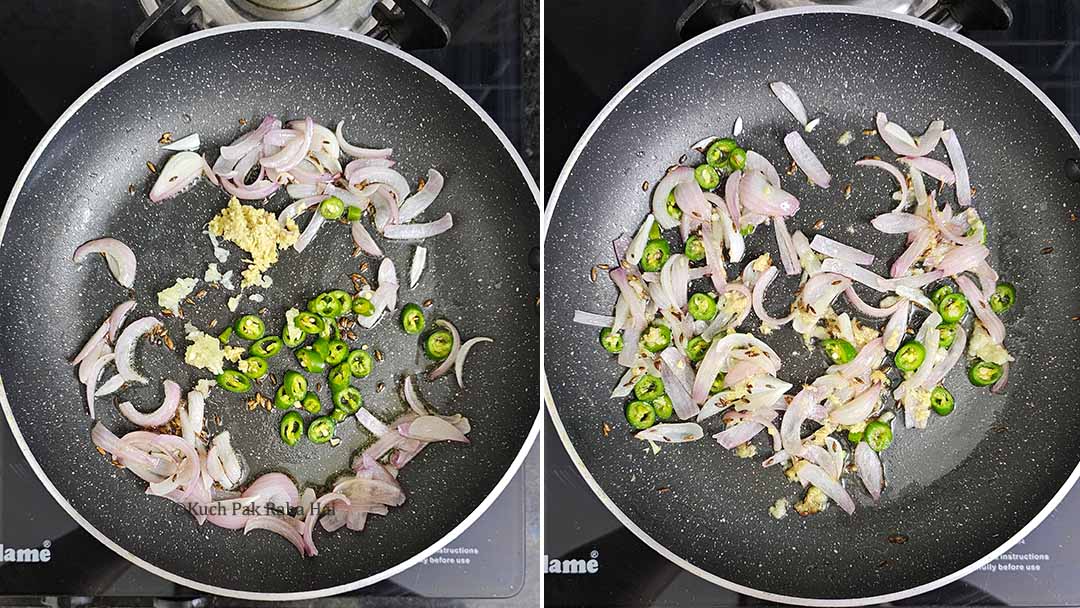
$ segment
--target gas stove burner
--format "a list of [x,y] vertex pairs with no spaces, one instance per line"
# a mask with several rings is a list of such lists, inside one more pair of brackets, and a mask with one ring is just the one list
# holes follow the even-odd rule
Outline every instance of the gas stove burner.
[[302,22],[369,35],[409,50],[421,48],[440,48],[449,41],[449,29],[429,8],[432,0],[137,0],[147,17],[131,38],[132,45],[141,50],[189,32],[219,26],[261,21],[287,21]]

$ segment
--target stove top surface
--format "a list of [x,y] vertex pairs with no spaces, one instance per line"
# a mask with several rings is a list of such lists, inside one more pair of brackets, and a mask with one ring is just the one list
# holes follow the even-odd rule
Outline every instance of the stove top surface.
[[[617,521],[591,491],[567,455],[550,421],[545,429],[546,604],[553,606],[601,605],[616,606],[757,606],[762,601],[720,588],[683,570],[652,550]],[[577,140],[604,106],[637,73],[681,42],[674,25],[689,2],[642,1],[636,4],[631,19],[617,0],[563,0],[547,4],[545,50],[545,188],[549,194]],[[1075,489],[1040,527],[1003,556],[963,579],[934,592],[897,602],[908,606],[1080,606],[1080,579],[1074,575],[1080,559],[1080,539],[1073,536],[1080,517],[1080,489]],[[1076,126],[1080,123],[1080,3],[1073,0],[1037,0],[1011,3],[1015,19],[1009,30],[967,34],[1016,66],[1043,90]]]
[[[7,193],[35,145],[55,119],[91,84],[134,55],[128,39],[145,16],[142,0],[10,0],[0,4],[0,96],[4,100],[9,131],[0,182]],[[107,598],[109,604],[146,605],[158,598],[183,600],[197,597],[196,593],[141,570],[101,545],[75,523],[47,493],[22,456],[4,420],[0,416],[0,604],[26,604],[32,597],[59,597],[72,604],[82,603],[81,597]],[[526,477],[538,477],[537,450],[492,507],[459,538],[421,564],[377,585],[350,594],[383,605],[411,605],[437,597],[441,603],[468,605],[485,600],[509,600],[526,603],[540,591],[521,592],[537,585],[538,572],[525,556],[538,550],[538,491],[526,484]],[[525,148],[525,91],[522,75],[521,9],[519,0],[439,0],[434,8],[453,30],[453,39],[447,48],[413,53],[453,80],[482,105],[519,149]],[[374,0],[235,0],[267,9],[322,8],[330,12],[346,5],[373,4]],[[237,7],[233,0],[215,1]],[[18,561],[36,557],[37,562]]]

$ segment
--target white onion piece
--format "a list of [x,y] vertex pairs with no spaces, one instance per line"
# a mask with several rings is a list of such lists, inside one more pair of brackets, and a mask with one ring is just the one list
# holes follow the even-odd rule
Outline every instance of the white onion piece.
[[873,306],[865,302],[850,285],[843,291],[848,302],[859,312],[869,317],[876,318],[882,318],[891,316],[899,308],[900,300],[890,306],[885,308],[881,308]]
[[201,145],[200,137],[198,133],[193,133],[162,146],[166,150],[179,152],[184,151],[197,151]]
[[783,450],[788,454],[794,456],[800,456],[806,451],[800,435],[803,423],[809,418],[810,411],[816,404],[813,389],[805,388],[798,392],[789,405],[781,422],[780,433]]
[[819,466],[810,462],[800,465],[798,472],[799,479],[820,489],[842,509],[848,514],[852,514],[855,509],[854,503],[839,481],[833,479]]
[[224,489],[230,489],[242,481],[242,468],[239,461],[239,458],[232,445],[230,435],[228,431],[223,431],[214,437],[211,443],[213,447],[217,449],[217,453],[221,461],[225,473],[231,485]]
[[455,426],[440,416],[419,416],[416,420],[399,427],[399,431],[406,437],[428,442],[443,441],[451,441],[469,443],[468,438]]
[[728,251],[728,260],[734,263],[742,260],[745,253],[745,241],[730,213],[726,201],[714,193],[708,192],[703,194],[704,199],[714,207],[712,212],[707,211],[707,216],[712,218],[712,225],[714,231],[718,224]]
[[877,453],[865,442],[859,442],[854,453],[855,464],[861,481],[875,501],[879,500],[884,486],[884,479],[883,466]]
[[967,333],[963,326],[958,324],[956,328],[956,332],[953,343],[942,360],[936,364],[925,378],[922,385],[926,390],[932,390],[934,386],[942,382],[947,375],[955,366],[959,361],[963,355],[967,342]]
[[165,395],[163,402],[156,410],[144,413],[134,408],[130,401],[123,402],[119,406],[120,413],[131,422],[145,428],[154,428],[162,426],[172,420],[175,415],[180,402],[181,392],[180,386],[170,380],[165,380],[163,384]]
[[383,253],[381,249],[363,225],[362,220],[351,222],[351,235],[356,246],[360,248],[363,252],[376,257],[383,257]]
[[427,256],[427,248],[418,245],[415,249],[410,270],[410,288],[415,288],[420,279],[426,264]]
[[149,381],[133,369],[133,357],[137,341],[145,334],[163,325],[156,317],[148,316],[130,323],[121,333],[117,339],[115,351],[116,355],[116,365],[118,373],[128,382],[135,382],[144,384]]
[[955,176],[952,170],[946,165],[940,161],[927,157],[916,157],[904,156],[900,160],[941,182],[952,185],[955,181]]
[[864,377],[870,371],[879,367],[885,354],[885,350],[882,338],[878,337],[869,342],[862,347],[854,359],[845,364],[830,366],[827,370],[828,374],[838,376],[838,380]]
[[702,226],[701,232],[703,245],[705,251],[707,267],[709,268],[711,281],[718,294],[726,290],[726,271],[723,256],[723,244],[722,231],[714,229],[712,222],[705,222]]
[[906,333],[908,318],[910,311],[910,302],[906,299],[901,298],[898,302],[895,310],[886,324],[882,332],[883,344],[887,352],[894,352],[900,345]]
[[882,169],[886,171],[895,178],[899,185],[901,194],[901,206],[908,197],[908,186],[907,181],[899,170],[891,164],[880,160],[872,159],[863,159],[855,163],[856,166],[862,166],[878,168]]
[[[339,157],[341,152],[339,143],[334,132],[328,128],[320,124],[312,122],[312,126],[314,130],[312,140],[309,148],[309,152],[324,151],[335,158]],[[287,126],[298,131],[306,131],[308,124],[306,120],[294,120],[287,123]]]
[[876,383],[841,405],[831,410],[828,415],[830,421],[837,425],[853,425],[864,421],[872,414],[878,404],[883,388],[881,384]]
[[275,533],[283,537],[291,543],[300,552],[301,556],[307,555],[306,545],[300,531],[283,516],[271,515],[257,515],[248,519],[243,528],[245,535],[253,530],[262,529]]
[[745,166],[743,174],[745,175],[756,172],[760,173],[764,175],[768,183],[778,188],[781,186],[779,174],[773,163],[762,155],[752,150],[747,150]]
[[940,120],[935,120],[930,123],[927,129],[918,139],[915,156],[920,157],[925,156],[935,149],[940,141],[943,133],[944,126],[944,122]]
[[99,386],[94,393],[94,397],[103,397],[114,393],[119,390],[124,386],[125,382],[124,378],[119,374],[115,374]]
[[709,390],[719,373],[724,369],[733,350],[751,348],[761,352],[767,357],[779,368],[780,360],[774,351],[765,343],[750,334],[733,333],[712,342],[705,356],[699,364],[692,391],[692,398],[697,403],[702,403],[707,399]]
[[95,408],[95,394],[98,381],[106,364],[116,359],[114,354],[107,354],[97,358],[88,371],[85,387],[85,396],[89,415],[91,419],[96,419]]
[[313,214],[304,230],[293,247],[298,252],[303,252],[306,248],[315,238],[319,230],[326,221],[324,217],[320,214]]
[[927,226],[927,219],[910,213],[896,212],[892,212],[879,215],[871,220],[871,224],[880,232],[887,234],[905,234],[919,230]]
[[694,171],[688,167],[677,167],[666,174],[655,187],[651,198],[651,208],[653,216],[663,229],[675,228],[680,223],[667,212],[667,197],[680,183],[696,183],[693,175]]
[[727,208],[729,216],[735,225],[739,225],[741,220],[741,207],[738,194],[743,172],[736,169],[727,179],[725,183],[724,198]]
[[286,207],[278,214],[277,218],[280,225],[284,227],[288,220],[292,220],[301,215],[309,209],[318,206],[330,196],[326,194],[305,197],[295,201]]
[[740,204],[748,211],[769,216],[792,216],[799,210],[799,200],[779,187],[770,183],[764,175],[758,172],[746,172],[740,181],[739,196]]
[[[287,475],[281,473],[274,472],[261,475],[251,483],[241,496],[245,498],[256,498],[256,504],[263,505],[274,502],[277,507],[284,506],[293,507],[299,504],[299,494],[295,484]],[[277,503],[275,499],[282,499]]]
[[392,261],[388,258],[383,258],[379,268],[378,275],[379,286],[371,297],[374,310],[370,316],[359,316],[357,322],[363,327],[369,329],[375,325],[381,318],[383,312],[388,309],[396,308],[398,284],[396,277],[396,269]]
[[850,262],[854,264],[863,265],[868,265],[872,264],[875,258],[872,254],[850,246],[817,233],[810,243],[810,248],[827,256]]
[[911,267],[916,261],[930,245],[933,235],[929,229],[924,228],[916,231],[908,246],[902,254],[895,260],[890,269],[890,275],[895,278],[905,276],[909,274]]
[[755,283],[752,294],[752,305],[754,311],[762,322],[774,328],[780,327],[790,321],[795,316],[793,312],[782,318],[774,318],[765,310],[763,301],[765,293],[779,272],[775,266],[770,266]]
[[339,121],[336,127],[336,137],[341,150],[347,155],[354,158],[390,158],[394,151],[390,148],[374,149],[355,146],[346,141],[343,135],[342,129],[344,121]]
[[109,325],[108,334],[109,341],[115,343],[116,338],[122,327],[124,321],[129,312],[136,307],[136,303],[134,300],[128,300],[117,305],[113,310],[107,320]]
[[258,200],[266,198],[274,194],[280,187],[279,182],[263,179],[258,179],[251,184],[239,184],[232,180],[222,178],[220,183],[221,187],[229,194],[243,200]]
[[394,169],[379,167],[361,167],[346,176],[349,184],[371,184],[375,183],[384,184],[389,187],[396,197],[395,204],[400,205],[409,196],[410,188],[407,179]]
[[[704,193],[699,185],[694,181],[683,181],[676,185],[674,189],[675,198],[677,206],[683,211],[684,216],[689,215],[691,219],[698,221],[706,220],[711,217],[708,204],[705,199]],[[684,222],[688,220],[685,216]]]
[[361,407],[354,416],[360,424],[377,438],[384,436],[390,431],[389,427],[363,407]]
[[462,344],[455,361],[455,374],[459,387],[464,388],[463,376],[465,360],[472,348],[479,343],[488,342],[493,342],[492,338],[484,337],[475,337],[466,341]]
[[403,385],[403,394],[406,402],[417,416],[426,416],[431,414],[427,406],[416,390],[412,377],[412,375],[407,375],[404,380]]
[[[674,412],[678,419],[683,420],[693,418],[699,414],[700,409],[691,397],[689,390],[685,383],[686,378],[681,377],[688,373],[692,374],[692,370],[687,361],[682,373],[674,366],[670,365],[668,360],[661,360],[659,368],[660,377],[664,383],[666,392],[671,400]],[[676,359],[680,354],[675,348],[669,347]],[[673,357],[669,354],[669,359]]]
[[655,218],[651,212],[645,218],[626,250],[626,261],[633,265],[638,264],[643,254],[652,227],[655,222]]
[[365,167],[373,167],[392,168],[396,166],[396,162],[390,159],[382,158],[371,158],[369,159],[356,159],[348,163],[345,167],[343,172],[347,175]]
[[959,203],[963,206],[970,206],[972,201],[971,188],[967,164],[961,145],[954,131],[950,129],[942,133],[942,139],[946,148],[955,178],[956,195]]
[[703,428],[695,423],[661,423],[637,433],[635,437],[640,440],[667,443],[681,443],[699,440],[704,436]]
[[897,154],[907,156],[919,156],[917,145],[914,139],[904,128],[897,124],[889,121],[886,115],[879,111],[876,115],[876,125],[878,134],[885,143]]
[[795,275],[800,273],[801,269],[793,240],[787,229],[786,224],[782,217],[778,215],[773,218],[773,224],[774,232],[777,242],[782,264],[787,275]]
[[291,198],[296,199],[301,199],[322,194],[322,190],[323,184],[307,184],[293,183],[286,186],[286,191]]
[[733,425],[721,432],[715,434],[711,437],[725,449],[732,449],[751,440],[762,431],[765,430],[765,426],[755,421],[747,420]]
[[972,280],[966,276],[960,275],[955,278],[956,283],[970,303],[975,314],[982,323],[992,340],[997,344],[1002,344],[1005,336],[1005,328],[999,317],[991,310],[983,293],[977,288]]
[[151,189],[149,197],[152,202],[158,203],[170,198],[183,191],[195,182],[199,175],[204,172],[205,160],[197,153],[190,151],[184,151],[171,156],[162,168],[157,179]]
[[387,225],[396,224],[398,221],[398,206],[390,194],[380,189],[375,191],[372,195],[371,200],[371,204],[375,212],[374,225],[377,231],[382,232]]
[[980,244],[964,245],[954,248],[944,255],[938,265],[938,269],[948,276],[952,276],[972,269],[984,262],[989,253],[989,249]]
[[818,158],[806,143],[797,130],[787,134],[784,138],[784,144],[798,166],[814,184],[822,188],[828,188],[831,182],[831,176]]
[[433,222],[418,224],[390,224],[384,227],[383,233],[386,238],[397,240],[407,240],[422,239],[439,235],[447,231],[453,227],[453,220],[451,215],[448,211],[442,218]]
[[250,131],[240,136],[229,145],[219,148],[220,157],[230,160],[237,160],[245,156],[254,150],[258,150],[264,138],[271,130],[281,128],[281,123],[273,115],[267,115],[260,123],[257,128]]
[[780,80],[769,84],[772,91],[785,107],[802,125],[806,126],[808,122],[808,115],[803,103],[795,91],[788,85]]
[[429,380],[437,379],[452,369],[454,363],[459,353],[461,346],[461,340],[460,335],[455,326],[445,319],[437,319],[435,324],[448,330],[452,336],[452,346],[449,354],[428,376]]
[[820,260],[810,247],[809,242],[804,234],[800,231],[795,231],[791,236],[793,246],[798,259],[799,264],[809,277],[819,273],[821,264]]
[[736,118],[736,120],[733,126],[733,130],[732,132],[734,137],[737,137],[742,134],[743,130],[743,120],[741,116]]
[[271,155],[265,156],[259,160],[260,165],[268,169],[284,172],[288,171],[300,163],[306,156],[312,142],[314,130],[314,124],[311,118],[307,117],[305,121],[306,128],[301,131],[302,136],[293,138],[279,151]]
[[[71,360],[70,364],[75,365],[80,364],[88,359],[96,359],[93,355],[102,355],[102,346],[107,347],[106,337],[111,326],[109,320],[105,320],[83,346],[77,355]],[[83,373],[80,366],[80,380],[82,380]]]
[[190,430],[191,437],[193,444],[199,447],[203,445],[201,440],[198,436],[202,431],[205,419],[205,398],[203,394],[195,390],[187,392],[187,403],[184,409]]
[[434,169],[429,169],[423,189],[409,196],[401,204],[399,215],[399,221],[405,223],[410,221],[422,213],[436,198],[440,194],[444,184],[444,177]]
[[865,285],[877,291],[882,292],[887,290],[885,279],[876,274],[871,271],[852,263],[834,258],[828,258],[822,262],[822,271],[827,272],[836,273],[845,276]]
[[110,271],[119,284],[131,290],[136,274],[136,258],[130,247],[117,239],[105,237],[89,241],[79,246],[74,252],[73,261],[78,264],[89,255],[93,253],[99,253],[104,255]]

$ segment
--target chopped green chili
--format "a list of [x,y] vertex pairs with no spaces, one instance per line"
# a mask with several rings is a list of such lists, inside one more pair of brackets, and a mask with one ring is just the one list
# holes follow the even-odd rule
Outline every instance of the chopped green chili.
[[831,362],[838,365],[845,364],[849,362],[855,358],[857,354],[855,347],[849,342],[843,339],[827,339],[820,342],[825,353]]
[[720,392],[725,389],[724,382],[724,376],[722,375],[718,375],[711,385],[709,390],[709,394],[712,395],[716,394]]
[[241,338],[249,340],[257,340],[265,335],[265,324],[258,316],[252,315],[244,315],[237,320],[234,326],[235,333]]
[[339,423],[343,421],[351,415],[343,409],[339,408],[335,408],[331,413],[330,417],[335,423]]
[[430,333],[425,340],[424,345],[425,355],[430,359],[437,361],[442,361],[448,357],[453,347],[453,338],[451,332],[444,329],[439,329]]
[[307,306],[308,312],[324,317],[336,317],[341,313],[340,304],[338,300],[329,292],[325,292],[308,301]]
[[601,328],[599,336],[599,340],[604,349],[610,353],[617,354],[621,352],[624,346],[623,335],[619,332],[612,332],[610,328]]
[[371,316],[374,312],[374,304],[367,298],[361,297],[353,298],[352,307],[352,311],[356,314],[363,316]]
[[940,385],[935,387],[931,392],[930,399],[931,408],[940,416],[946,416],[952,412],[955,406],[955,402],[954,397],[948,389]]
[[947,284],[938,287],[931,293],[930,298],[935,305],[939,305],[942,299],[951,294],[955,293],[955,288],[951,285]]
[[633,428],[641,430],[646,429],[654,425],[656,420],[656,414],[653,406],[648,403],[641,401],[632,401],[627,406],[625,412],[626,419]]
[[320,316],[311,312],[301,312],[296,316],[295,323],[297,327],[307,334],[321,334],[325,329],[325,322]]
[[298,401],[304,397],[308,390],[307,379],[301,374],[293,370],[285,371],[282,384],[286,394],[290,397],[292,402]]
[[352,309],[352,295],[345,291],[339,289],[328,292],[328,295],[335,299],[338,304],[338,311],[335,317],[346,314]]
[[327,368],[325,357],[317,350],[312,346],[307,346],[297,350],[295,354],[297,360],[303,369],[311,373],[321,373]]
[[696,336],[688,342],[686,349],[686,355],[692,362],[697,363],[703,359],[707,352],[711,344],[712,343],[700,336]]
[[719,186],[720,182],[720,177],[715,168],[708,164],[701,164],[696,167],[694,171],[695,179],[700,187],[704,190],[709,191],[713,190]]
[[281,438],[286,444],[291,446],[296,444],[304,434],[304,423],[300,413],[291,411],[284,414],[279,425],[279,433]]
[[667,198],[666,209],[669,215],[673,218],[677,220],[681,219],[682,211],[678,206],[674,195],[674,191],[669,193]]
[[658,239],[662,237],[662,234],[660,226],[658,223],[654,222],[650,228],[648,238],[651,239]]
[[336,391],[348,386],[352,377],[351,371],[347,363],[342,363],[332,368],[328,375],[328,383],[332,391]]
[[318,396],[314,392],[308,391],[301,401],[301,407],[310,414],[318,414],[321,410],[321,402]]
[[373,359],[367,351],[356,349],[349,353],[347,357],[346,362],[350,369],[351,375],[361,378],[369,376],[373,369]]
[[719,168],[727,165],[730,154],[739,147],[737,143],[733,138],[722,138],[714,141],[706,148],[705,155],[706,162],[716,168]]
[[286,386],[284,384],[275,391],[274,402],[274,406],[279,409],[290,409],[296,401],[288,391]]
[[695,293],[691,295],[688,304],[688,308],[689,312],[695,319],[703,321],[710,321],[717,315],[717,302],[710,296],[704,293]]
[[328,351],[325,356],[325,360],[328,365],[337,365],[344,362],[350,350],[348,344],[339,339],[329,340]]
[[251,356],[244,360],[244,375],[253,380],[261,378],[268,374],[268,363],[264,358],[256,356]]
[[233,333],[232,325],[224,329],[218,336],[219,340],[222,344],[227,344]]
[[336,428],[336,423],[330,416],[323,416],[315,419],[309,424],[307,431],[307,437],[312,443],[319,444],[328,442],[334,435]]
[[1007,311],[1015,304],[1017,296],[1015,288],[1013,284],[1006,282],[1001,282],[996,285],[994,293],[989,297],[989,305],[993,312],[997,314],[1001,314]]
[[318,336],[328,339],[332,338],[336,339],[340,339],[340,331],[338,326],[332,317],[322,317],[323,325],[323,329],[319,332]]
[[849,431],[847,437],[850,442],[854,444],[857,444],[863,440],[864,434],[865,433],[861,432]]
[[954,293],[946,295],[942,298],[938,305],[938,311],[944,321],[949,323],[958,322],[966,315],[968,308],[968,303],[966,297],[961,293]]
[[944,322],[938,325],[939,335],[939,347],[948,349],[953,343],[955,341],[958,325],[957,323],[944,323]]
[[881,452],[886,449],[891,445],[893,438],[893,434],[889,425],[883,422],[876,420],[867,424],[864,433],[864,439],[875,452]]
[[671,330],[667,326],[656,323],[651,325],[642,333],[640,341],[641,345],[650,352],[656,353],[665,349],[671,342]]
[[353,222],[362,220],[363,215],[363,210],[361,207],[349,205],[346,209],[346,218],[348,222]]
[[652,401],[665,393],[665,387],[663,381],[658,377],[646,374],[637,380],[634,386],[634,394],[638,400],[645,401]]
[[330,340],[324,337],[316,338],[310,346],[325,358],[329,352]]
[[684,252],[688,259],[692,261],[701,261],[705,259],[706,253],[702,237],[696,235],[692,235],[687,240],[684,247]]
[[280,352],[283,347],[283,340],[277,336],[266,336],[253,343],[249,348],[249,353],[252,355],[267,358],[271,358]]
[[345,207],[343,201],[339,198],[335,196],[331,196],[320,203],[319,208],[319,212],[326,220],[335,220],[340,218],[344,212]]
[[894,362],[897,368],[906,372],[912,372],[918,369],[924,360],[926,355],[925,347],[922,343],[913,340],[905,343],[899,347],[894,355]]
[[355,414],[363,404],[363,397],[359,390],[352,386],[348,386],[332,393],[333,402],[336,408],[342,409],[349,415]]
[[230,392],[237,393],[241,393],[249,391],[252,387],[251,379],[236,370],[224,370],[222,373],[217,375],[216,380],[218,386]]
[[673,414],[673,403],[668,395],[665,394],[651,401],[651,406],[652,405],[657,418],[664,420],[670,419]]
[[421,333],[425,325],[425,319],[422,309],[417,304],[409,303],[404,306],[400,315],[400,322],[402,327],[407,334],[414,335]]
[[988,386],[997,382],[1003,374],[1003,370],[1002,366],[992,362],[981,360],[977,360],[969,369],[968,376],[971,383],[976,386]]
[[666,240],[662,239],[652,239],[647,242],[639,263],[642,270],[648,272],[655,272],[660,270],[667,261],[670,255],[670,247]]
[[743,170],[746,165],[746,151],[741,148],[736,148],[729,156],[728,166],[733,170]]
[[304,341],[307,334],[301,330],[296,333],[300,334],[294,338],[290,337],[289,327],[287,324],[282,331],[281,338],[284,345],[290,348],[294,348],[301,345]]

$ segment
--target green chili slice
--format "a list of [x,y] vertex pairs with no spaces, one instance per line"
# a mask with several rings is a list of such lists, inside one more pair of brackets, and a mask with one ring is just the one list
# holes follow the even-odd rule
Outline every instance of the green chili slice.
[[404,306],[400,315],[400,322],[402,327],[407,334],[414,335],[421,333],[425,325],[425,319],[422,309],[417,305],[413,303],[409,303]]
[[696,336],[688,342],[686,349],[686,355],[692,362],[697,363],[701,361],[705,356],[711,344],[712,343],[700,336]]
[[300,413],[291,411],[284,414],[279,425],[279,434],[284,443],[291,446],[296,444],[304,434],[304,423]]
[[996,285],[994,293],[989,297],[989,304],[993,312],[997,314],[1001,314],[1007,311],[1015,304],[1017,296],[1015,286],[1007,282],[1001,282]]
[[724,375],[718,375],[711,385],[709,391],[709,395],[714,395],[724,390]]
[[688,304],[688,308],[689,312],[695,319],[703,321],[710,321],[717,315],[717,302],[710,296],[704,293],[695,293],[691,295]]
[[863,440],[864,434],[865,433],[861,432],[849,431],[847,437],[850,442],[854,444],[857,444]]
[[737,142],[731,138],[722,138],[714,141],[706,148],[705,156],[706,162],[714,167],[719,168],[727,164],[729,156],[738,146]]
[[925,346],[921,343],[915,340],[904,343],[899,347],[894,355],[894,362],[897,368],[903,371],[910,372],[917,370],[924,360],[926,355]]
[[610,353],[617,354],[623,350],[624,344],[623,335],[619,332],[612,332],[610,328],[601,328],[599,335],[599,341],[603,348]]
[[328,355],[329,351],[330,340],[323,337],[318,337],[310,346],[325,358]]
[[968,308],[968,303],[966,297],[961,293],[954,293],[946,295],[942,298],[938,305],[938,311],[944,321],[950,323],[959,322],[966,315]]
[[369,376],[373,369],[373,357],[366,351],[358,349],[349,353],[346,360],[348,366],[352,375],[361,378]]
[[645,401],[652,401],[665,393],[665,387],[663,381],[658,377],[645,374],[634,384],[634,393],[638,400]]
[[733,170],[743,170],[746,165],[746,151],[741,148],[736,148],[729,156],[728,166]]
[[670,247],[666,240],[662,239],[652,239],[647,242],[639,263],[642,270],[648,272],[655,272],[660,270],[669,258],[670,254]]
[[[339,301],[329,292],[325,292],[308,301],[307,306],[307,311],[316,315],[324,317],[335,317],[340,315],[341,311]],[[297,320],[299,324],[299,316]]]
[[346,209],[346,217],[347,221],[351,222],[360,221],[363,215],[363,210],[361,207],[353,206],[348,206]]
[[322,317],[323,325],[323,329],[319,332],[318,336],[328,339],[332,338],[336,339],[340,339],[340,331],[336,322],[330,317]]
[[312,420],[307,429],[307,437],[312,443],[319,444],[328,442],[334,435],[336,428],[336,423],[330,416],[323,416]]
[[948,389],[940,385],[935,387],[931,392],[930,399],[931,408],[940,416],[946,416],[952,412],[955,406],[955,402],[954,397]]
[[249,354],[264,358],[271,358],[280,352],[283,347],[283,340],[277,336],[266,336],[253,343],[249,348]]
[[290,348],[294,348],[303,344],[304,340],[306,336],[306,332],[300,331],[297,333],[299,334],[295,339],[290,336],[289,327],[285,326],[282,331],[281,338],[284,345]]
[[872,449],[876,452],[881,452],[888,448],[891,444],[893,439],[893,434],[889,425],[883,422],[876,420],[867,424],[863,434],[865,440]]
[[326,220],[335,220],[341,217],[344,212],[345,208],[343,201],[339,198],[335,196],[331,196],[320,203],[319,208],[319,212]]
[[632,401],[627,406],[625,412],[626,419],[633,428],[641,430],[646,429],[654,425],[656,420],[656,414],[652,405],[642,401]]
[[1003,370],[1002,366],[992,362],[981,360],[977,360],[969,369],[968,376],[971,383],[976,386],[988,386],[993,384],[999,380],[1003,374]]
[[249,391],[252,387],[251,379],[236,370],[224,370],[222,373],[217,375],[216,379],[217,385],[230,392],[237,393],[241,393]]
[[283,384],[275,391],[274,402],[274,406],[279,409],[288,409],[292,407],[295,401],[289,393],[286,386]]
[[650,352],[656,353],[661,351],[671,344],[671,330],[666,326],[654,323],[647,328],[641,336],[640,342],[643,347]]
[[218,336],[219,340],[222,344],[227,344],[233,333],[232,325],[224,329]]
[[319,315],[311,312],[300,312],[295,319],[295,325],[306,334],[321,334],[325,329],[325,323]]
[[651,404],[657,417],[662,420],[668,420],[673,414],[673,403],[668,395],[664,394],[657,398],[652,400]]
[[739,231],[741,236],[746,237],[750,235],[755,231],[756,227],[755,225],[743,225]]
[[696,235],[692,235],[687,240],[684,247],[684,252],[688,259],[692,261],[701,261],[705,259],[706,253],[702,237]]
[[318,414],[321,410],[321,402],[318,396],[314,392],[308,391],[301,401],[301,407],[310,414]]
[[249,379],[258,379],[268,375],[268,363],[264,358],[256,356],[251,356],[241,361],[244,368],[243,372]]
[[720,177],[716,169],[708,164],[701,164],[696,167],[694,171],[695,179],[700,187],[704,190],[709,191],[713,190],[719,186],[720,182]]
[[265,335],[265,324],[258,316],[252,315],[244,315],[237,320],[234,326],[235,333],[241,338],[249,340],[257,340]]
[[857,354],[855,347],[849,342],[843,339],[826,339],[820,343],[826,355],[833,364],[840,365],[845,364],[853,360]]
[[304,370],[310,373],[320,373],[326,370],[327,365],[324,356],[312,346],[307,346],[297,350],[295,355],[298,362]]
[[363,404],[363,397],[359,390],[352,386],[346,386],[346,387],[333,392],[332,396],[335,407],[344,411],[349,415],[356,413]]
[[682,211],[678,206],[674,194],[674,190],[667,196],[666,209],[671,217],[677,220],[681,219]]
[[343,341],[339,339],[334,339],[329,341],[328,347],[328,351],[325,355],[325,360],[328,365],[337,365],[344,362],[349,353],[349,346]]
[[348,313],[352,307],[352,295],[341,289],[329,291],[329,295],[337,301],[338,305],[338,314],[334,316],[340,316]]
[[944,322],[938,325],[939,335],[939,347],[948,349],[953,343],[955,341],[958,325],[957,323],[944,323]]
[[947,284],[938,287],[931,293],[930,298],[935,305],[939,305],[943,298],[956,292],[953,286]]
[[352,307],[352,311],[356,314],[363,316],[369,316],[373,314],[374,310],[374,304],[367,298],[361,297],[353,298]]
[[347,363],[342,363],[332,368],[328,375],[328,383],[332,391],[336,391],[348,386],[352,377],[351,371]]
[[654,222],[650,228],[648,239],[658,239],[662,237],[661,229],[658,223]]
[[335,423],[339,423],[343,421],[351,415],[343,409],[339,408],[335,408],[331,413],[330,417]]
[[306,378],[301,374],[293,370],[285,371],[282,385],[287,395],[291,398],[291,402],[297,401],[303,398],[308,390],[308,386]]
[[448,357],[453,347],[453,338],[451,333],[444,329],[439,329],[430,333],[425,340],[424,345],[425,355],[430,359],[437,361],[442,361]]

